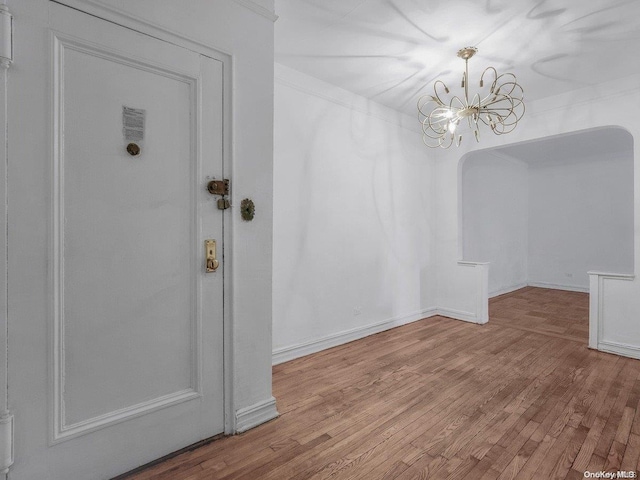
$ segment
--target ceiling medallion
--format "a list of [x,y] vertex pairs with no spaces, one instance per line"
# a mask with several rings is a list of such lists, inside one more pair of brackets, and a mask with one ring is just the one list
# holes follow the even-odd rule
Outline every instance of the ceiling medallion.
[[[457,55],[465,61],[465,71],[463,75],[461,87],[464,88],[464,99],[454,95],[447,101],[442,99],[451,92],[441,79],[434,82],[434,95],[423,95],[418,101],[419,118],[422,126],[424,144],[432,148],[449,148],[454,142],[458,147],[462,139],[459,129],[460,124],[466,121],[475,138],[479,143],[479,125],[483,124],[491,128],[494,134],[499,135],[511,132],[517,125],[524,113],[523,90],[513,73],[498,74],[495,68],[491,67],[486,68],[480,78],[479,87],[486,90],[477,92],[469,101],[469,85],[468,62],[478,50],[474,47],[467,47],[458,51]],[[494,80],[484,88],[484,75]]]

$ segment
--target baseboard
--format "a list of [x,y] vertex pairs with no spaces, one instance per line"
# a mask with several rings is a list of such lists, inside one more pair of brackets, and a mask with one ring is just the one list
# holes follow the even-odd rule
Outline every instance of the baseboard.
[[598,343],[598,350],[605,352],[619,355],[636,359],[640,359],[640,347],[628,344],[621,343],[617,342],[606,341],[602,341]]
[[241,433],[277,417],[279,414],[276,408],[276,402],[274,396],[268,399],[257,403],[248,407],[242,408],[236,411],[236,433]]
[[503,288],[489,293],[489,298],[493,298],[498,296],[507,294],[526,287],[530,285],[526,283],[522,283],[520,284],[519,284]]
[[273,351],[272,358],[272,364],[275,365],[289,361],[294,359],[357,340],[368,336],[377,333],[433,316],[438,314],[437,308],[429,308],[404,316],[392,318],[387,320],[329,335],[320,339],[310,341],[290,346],[278,348]]
[[570,291],[585,293],[589,293],[589,287],[584,287],[565,285],[552,283],[542,282],[529,282],[527,286],[542,288]]
[[436,314],[442,316],[454,319],[478,324],[487,322],[479,322],[476,314],[472,312],[468,312],[454,309],[446,308],[436,308]]

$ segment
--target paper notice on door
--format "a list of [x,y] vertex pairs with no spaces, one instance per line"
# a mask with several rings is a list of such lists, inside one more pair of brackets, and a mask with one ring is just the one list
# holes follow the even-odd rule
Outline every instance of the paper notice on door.
[[146,110],[142,109],[137,109],[123,106],[123,133],[126,141],[129,142],[142,141],[144,138],[145,122]]

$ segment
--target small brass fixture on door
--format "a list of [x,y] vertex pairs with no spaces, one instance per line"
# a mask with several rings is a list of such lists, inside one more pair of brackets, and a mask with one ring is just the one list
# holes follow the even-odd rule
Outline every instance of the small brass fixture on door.
[[250,221],[254,219],[255,213],[255,207],[254,202],[250,199],[246,198],[241,201],[241,215],[242,219],[246,221]]
[[132,156],[137,156],[140,154],[141,150],[140,146],[138,144],[131,142],[133,143],[129,143],[126,147],[127,152]]
[[207,273],[215,272],[219,266],[219,262],[217,259],[217,253],[216,240],[208,239],[205,242],[205,256],[206,260],[205,269]]
[[218,195],[222,197],[217,202],[217,206],[219,210],[225,210],[231,207],[230,201],[225,197],[229,195],[230,191],[230,183],[229,179],[223,179],[221,180],[212,180],[207,183],[207,188],[208,192],[212,195]]
[[229,195],[229,182],[228,178],[223,180],[213,180],[209,181],[207,185],[207,189],[211,195]]
[[230,202],[228,199],[224,198],[221,198],[217,200],[217,206],[219,210],[225,210],[229,208],[230,208]]

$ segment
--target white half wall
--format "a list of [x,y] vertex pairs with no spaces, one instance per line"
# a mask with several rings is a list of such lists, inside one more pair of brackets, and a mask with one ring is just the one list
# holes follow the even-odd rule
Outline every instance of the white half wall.
[[341,89],[276,63],[275,74],[273,335],[275,362],[283,361],[430,315],[435,304],[435,276],[433,249],[434,224],[432,163],[422,143],[417,121]]

